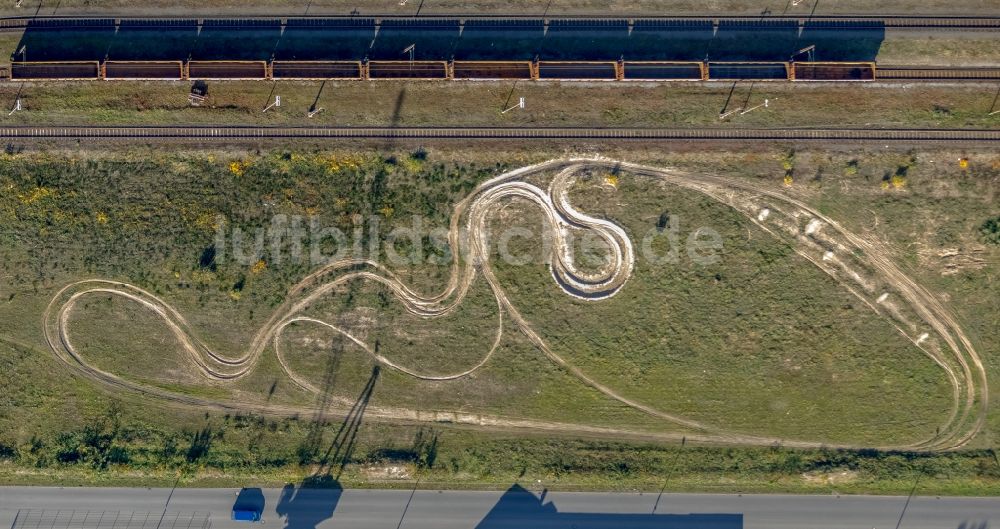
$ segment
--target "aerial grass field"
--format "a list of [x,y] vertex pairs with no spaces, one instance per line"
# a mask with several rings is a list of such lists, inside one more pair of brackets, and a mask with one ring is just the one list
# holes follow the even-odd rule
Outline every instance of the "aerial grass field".
[[879,50],[876,61],[885,65],[930,65],[943,66],[947,65],[994,66],[1000,61],[1000,43],[993,32],[954,32],[930,34],[921,32],[910,32],[900,30],[888,32]]
[[[625,175],[615,193],[586,186],[572,202],[584,211],[600,211],[603,217],[618,219],[636,238],[654,228],[665,211],[677,235],[680,256],[662,263],[639,258],[634,277],[616,297],[601,303],[563,300],[544,267],[511,267],[498,271],[502,283],[514,286],[513,302],[558,350],[565,351],[572,362],[602,381],[646,402],[741,431],[777,434],[785,438],[818,437],[835,444],[860,434],[862,444],[877,445],[902,441],[910,435],[933,432],[936,410],[948,409],[949,387],[930,359],[913,357],[912,346],[898,332],[852,300],[850,295],[786,245],[747,223],[729,207],[684,191]],[[722,250],[717,263],[697,265],[682,244],[698,229],[711,229],[720,234]],[[532,221],[531,210],[507,220],[515,226]],[[919,408],[906,394],[923,394]],[[669,251],[665,243],[658,256]],[[870,391],[877,399],[861,396]]]
[[[364,244],[379,241],[378,261],[391,262],[387,252],[415,250],[389,233],[415,221],[446,230],[454,207],[488,177],[564,153],[560,150],[423,148],[258,150],[23,150],[9,145],[0,170],[0,368],[0,474],[9,483],[167,483],[181,473],[184,485],[298,481],[331,465],[326,449],[339,454],[344,486],[409,486],[419,477],[426,486],[497,486],[539,480],[554,487],[659,490],[667,474],[675,490],[907,492],[920,475],[920,493],[997,494],[1000,472],[993,450],[1000,419],[992,410],[975,439],[954,453],[866,449],[875,446],[903,446],[933,436],[951,407],[951,388],[935,362],[828,275],[732,208],[691,190],[628,172],[589,171],[567,188],[572,207],[621,226],[637,246],[646,234],[687,236],[699,226],[720,235],[719,260],[699,265],[683,248],[676,263],[652,263],[640,258],[622,290],[608,300],[584,301],[569,296],[552,280],[539,239],[523,235],[489,248],[493,272],[511,304],[552,351],[540,351],[478,278],[455,311],[431,320],[404,311],[390,289],[368,281],[349,281],[309,303],[302,314],[338,325],[343,335],[309,322],[294,323],[277,339],[287,370],[319,390],[316,394],[289,380],[270,343],[247,376],[228,382],[201,374],[161,317],[130,300],[100,292],[82,296],[66,320],[69,337],[87,363],[134,384],[207,402],[239,403],[226,410],[104,386],[58,360],[45,342],[42,327],[46,307],[62,286],[84,279],[108,279],[137,285],[176,308],[193,336],[226,356],[239,356],[296,284],[316,268],[314,261],[288,258],[288,240],[251,259],[238,259],[217,237],[273,228],[275,219],[301,217],[351,234],[360,225]],[[618,148],[602,149],[604,156],[722,177],[801,200],[884,250],[901,270],[944,302],[983,358],[994,401],[1000,364],[997,209],[1000,159],[988,152],[929,149],[919,151],[735,149],[731,152]],[[485,217],[491,233],[544,234],[539,207],[513,198]],[[698,428],[664,420],[610,396],[587,379],[627,399],[724,432],[777,439],[766,446],[720,445]],[[424,261],[389,268],[421,294],[439,292],[452,274],[449,266]],[[505,322],[494,352],[480,369],[452,380],[425,381],[374,360],[350,335],[391,362],[424,374],[456,373],[475,366],[493,346],[499,318]],[[601,270],[609,248],[600,245],[574,250],[587,270]],[[504,250],[532,257],[520,265],[500,258]],[[543,187],[554,175],[542,172],[528,182]],[[429,256],[442,249],[433,240],[420,239]],[[337,433],[349,424],[357,435],[349,443]],[[552,352],[578,371],[551,361]]]
[[[988,128],[996,124],[996,116],[988,116],[996,94],[995,86],[984,84],[950,86],[865,84],[813,85],[780,83],[640,84],[575,83],[387,82],[209,82],[209,105],[195,108],[188,103],[189,82],[96,82],[0,83],[0,101],[12,101],[19,92],[23,110],[3,119],[4,124],[241,124],[327,126],[525,126],[630,126],[643,127],[724,126],[806,126]],[[719,121],[721,111],[761,105],[768,98],[770,107]],[[503,108],[517,102],[518,97],[525,97],[526,109],[500,114]],[[282,107],[262,111],[279,94]],[[314,106],[325,110],[309,119],[306,112]]]
[[[560,489],[999,495],[1000,360],[1000,156],[986,149],[870,146],[752,147],[605,145],[583,142],[524,146],[397,142],[214,148],[109,145],[105,150],[8,144],[0,155],[0,475],[5,484],[242,486],[310,482],[329,475],[344,487],[506,488],[514,482]],[[4,124],[241,124],[343,126],[494,126],[995,128],[997,88],[988,84],[572,83],[210,81],[207,106],[189,105],[190,82],[0,82],[0,106],[21,98],[22,110],[0,119]],[[714,195],[637,171],[597,165],[581,169],[564,191],[571,207],[620,228],[639,254],[626,282],[608,299],[587,299],[556,275],[546,209],[523,195],[493,203],[481,221],[489,242],[475,259],[461,253],[453,263],[446,236],[452,217],[469,226],[478,186],[497,175],[554,157],[595,155],[676,170],[680,180],[719,177],[731,187]],[[987,384],[972,384],[970,407],[992,401],[966,441],[936,445],[959,406],[961,389],[936,360],[942,341],[921,332],[920,309],[868,300],[821,262],[865,257],[826,240],[830,253],[812,261],[799,244],[812,228],[803,219],[793,239],[766,222],[802,203],[873,247],[946,310],[982,360]],[[479,13],[572,14],[911,14],[913,2],[733,2],[556,0],[548,3],[482,0],[474,6]],[[356,5],[339,0],[262,2],[249,7],[226,0],[134,3],[43,0],[2,14],[209,14],[348,14]],[[877,59],[883,64],[997,65],[1000,45],[990,32],[888,32]],[[615,246],[577,223],[565,252],[586,277],[614,271]],[[359,11],[425,15],[469,12],[467,1],[373,1]],[[934,0],[920,3],[921,14],[999,14],[996,2]],[[358,263],[313,277],[330,253],[340,250],[386,264],[385,270]],[[447,311],[427,317],[406,300],[441,293]],[[685,245],[703,229],[718,236],[708,262]],[[517,182],[545,192],[561,175],[552,169]],[[339,229],[354,245],[309,236],[318,227]],[[720,121],[720,112],[765,101],[770,107]],[[773,209],[748,216],[744,206],[774,197]],[[19,34],[2,32],[0,50],[15,50]],[[361,271],[369,273],[319,292],[331,280]],[[501,114],[519,96],[527,108]],[[418,239],[398,237],[417,224]],[[418,262],[393,261],[420,251]],[[290,240],[290,224],[307,238]],[[263,112],[277,94],[283,105]]]

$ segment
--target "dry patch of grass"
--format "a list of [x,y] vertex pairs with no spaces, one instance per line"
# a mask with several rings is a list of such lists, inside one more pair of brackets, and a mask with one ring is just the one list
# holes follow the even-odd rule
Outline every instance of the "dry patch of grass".
[[930,35],[921,33],[911,34],[905,31],[899,31],[888,35],[882,43],[877,59],[880,64],[889,65],[977,66],[997,66],[1000,62],[1000,41],[993,32],[953,32]]
[[[560,153],[510,148],[488,152],[462,147],[432,150],[421,164],[404,152],[134,151],[102,153],[71,151],[3,155],[0,179],[0,249],[6,266],[0,273],[0,335],[22,345],[0,344],[0,410],[0,444],[14,449],[16,460],[0,455],[0,475],[9,483],[164,484],[183,465],[196,433],[208,428],[217,434],[188,484],[231,484],[238,479],[272,483],[298,479],[311,467],[298,464],[297,451],[312,429],[311,420],[208,415],[134,397],[112,396],[64,369],[45,348],[38,331],[39,316],[54,289],[75,278],[101,276],[137,281],[173,301],[199,334],[235,351],[306,268],[270,266],[253,276],[251,266],[222,267],[203,277],[199,257],[214,235],[198,221],[204,211],[222,211],[252,228],[275,210],[293,214],[316,206],[332,223],[346,213],[376,211],[391,203],[400,219],[418,213],[444,223],[454,202],[479,181],[508,167]],[[779,432],[793,422],[815,436],[880,435],[872,425],[886,417],[884,440],[924,431],[940,407],[924,395],[936,378],[864,317],[830,318],[844,309],[828,284],[728,215],[722,206],[653,187],[642,187],[622,176],[618,192],[577,189],[572,197],[581,209],[614,218],[634,231],[654,225],[665,208],[687,221],[720,225],[732,258],[721,271],[641,270],[631,287],[649,287],[601,317],[568,304],[545,271],[505,270],[512,293],[564,352],[617,383],[631,374],[626,391],[704,418]],[[995,153],[955,150],[905,152],[750,149],[729,152],[608,147],[606,155],[747,179],[783,190],[889,248],[903,268],[948,303],[987,361],[995,401],[1000,340],[997,265],[1000,248],[979,241],[982,222],[995,217],[1000,175]],[[635,488],[657,490],[669,469],[675,490],[908,492],[919,474],[923,493],[996,494],[998,468],[987,450],[936,455],[882,452],[690,447],[537,438],[526,432],[512,437],[443,426],[438,462],[426,478],[456,486],[505,486],[521,476],[563,488]],[[384,369],[372,405],[469,406],[469,413],[498,413],[513,409],[524,416],[576,420],[650,430],[664,428],[585,389],[514,333],[482,375],[459,384],[424,385]],[[125,349],[150,355],[131,368],[157,367],[156,359],[170,343],[152,322],[115,305],[97,308],[123,325],[102,328],[97,321],[75,320],[76,329],[94,343],[102,332],[117,334],[103,357],[109,367]],[[410,462],[415,428],[365,422],[353,464],[387,468]],[[117,405],[122,425],[110,447],[127,447],[127,462],[94,468],[113,455],[75,451],[91,424],[102,424]],[[920,263],[921,251],[982,246],[984,266],[945,275]],[[231,391],[249,403],[267,393],[277,369],[272,361]],[[353,374],[366,375],[365,358],[345,359],[337,391],[354,398],[360,389]],[[401,342],[443,338],[408,320],[414,331],[382,330]],[[130,347],[125,323],[150,327],[149,341]],[[995,412],[975,447],[991,446],[1000,418]],[[855,333],[874,341],[884,358],[842,338]],[[281,402],[309,402],[280,384],[272,397]],[[371,172],[389,175],[383,194],[370,195]],[[297,358],[303,368],[322,362],[323,347]],[[748,342],[738,319],[752,317],[759,336]],[[371,482],[359,466],[351,466],[344,483]],[[753,302],[773,300],[785,311],[774,315]],[[882,187],[906,166],[905,185]],[[414,273],[421,286],[437,285],[435,275]],[[248,277],[239,300],[230,296],[241,276]],[[774,349],[745,351],[773,339],[783,343]],[[342,166],[348,157],[361,157],[359,172]],[[321,430],[329,439],[340,424],[335,418]],[[787,162],[795,178],[790,188],[782,185]],[[378,291],[357,301],[378,308]],[[750,293],[733,290],[733,282],[759,286]],[[872,403],[868,388],[882,394],[890,382],[884,401]],[[811,422],[818,410],[830,410],[825,422]],[[239,177],[229,169],[234,160],[246,165]],[[181,380],[170,389],[199,392]],[[657,383],[647,392],[630,380]],[[774,261],[752,278],[764,258]],[[846,417],[844,432],[829,432]],[[902,401],[909,410],[884,409]],[[778,379],[782,388],[760,383]]]
[[[737,84],[727,107],[732,84],[685,84],[522,83],[516,84],[465,82],[328,82],[321,92],[319,82],[209,82],[210,106],[195,109],[187,103],[188,82],[96,82],[26,83],[21,93],[23,111],[2,119],[5,124],[232,124],[362,126],[574,126],[659,127],[824,126],[990,128],[996,120],[986,115],[996,91],[994,87],[983,85],[942,86],[770,84]],[[769,108],[719,121],[721,110],[761,104],[766,97],[773,102]],[[526,97],[525,110],[499,114],[512,89],[514,97]],[[0,85],[0,101],[12,100],[20,85]],[[282,96],[282,106],[263,114],[262,109],[273,99],[272,92]],[[325,111],[310,119],[305,114],[317,97]]]

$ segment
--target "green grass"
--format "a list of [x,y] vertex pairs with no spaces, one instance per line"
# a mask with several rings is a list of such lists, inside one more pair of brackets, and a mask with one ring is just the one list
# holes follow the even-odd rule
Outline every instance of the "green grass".
[[[974,450],[943,454],[834,450],[793,450],[778,448],[725,448],[633,443],[533,435],[518,436],[435,427],[387,426],[366,421],[358,433],[350,464],[340,476],[339,485],[348,488],[453,488],[504,489],[513,482],[559,490],[597,490],[660,491],[669,475],[666,491],[908,494],[916,482],[918,494],[993,496],[1000,492],[1000,468],[992,451]],[[313,430],[310,421],[262,419],[250,416],[203,417],[172,412],[179,429],[150,426],[148,419],[133,418],[126,407],[80,417],[91,425],[70,428],[54,441],[41,438],[0,459],[0,477],[9,485],[171,486],[180,475],[180,486],[278,486],[307,479],[316,467],[298,464],[299,453]],[[372,477],[379,468],[404,467],[408,477],[389,479]],[[334,419],[319,431],[324,450],[341,425]],[[206,452],[192,452],[197,435],[210,439]]]
[[1000,61],[1000,42],[988,32],[956,32],[932,35],[908,35],[905,31],[888,35],[882,44],[877,57],[878,63],[886,65],[987,66],[996,66]]
[[[315,467],[299,458],[315,418],[239,417],[174,408],[129,395],[113,397],[58,364],[40,340],[40,313],[56,289],[75,278],[108,277],[136,282],[166,298],[189,318],[197,335],[225,352],[236,353],[308,266],[270,263],[262,273],[224,259],[209,271],[198,260],[215,235],[211,222],[218,213],[247,229],[266,224],[273,213],[314,213],[333,226],[391,206],[396,223],[420,213],[431,224],[445,225],[452,205],[477,182],[505,168],[551,155],[540,151],[499,150],[491,152],[431,148],[426,162],[401,151],[248,152],[244,151],[33,152],[3,155],[0,182],[0,335],[13,344],[0,347],[0,382],[6,389],[0,402],[0,474],[7,483],[161,483],[179,468],[190,468],[187,485],[229,484],[248,479],[268,483],[299,479]],[[663,187],[625,175],[614,194],[582,181],[571,195],[579,208],[615,219],[635,236],[646,232],[666,209],[687,228],[707,224],[724,235],[724,258],[716,267],[641,267],[620,296],[598,303],[575,303],[556,289],[544,268],[497,266],[501,280],[518,307],[557,351],[596,378],[645,403],[728,429],[800,439],[867,444],[901,443],[925,436],[948,406],[939,371],[859,306],[826,277],[728,209],[687,191]],[[987,362],[996,399],[1000,309],[996,277],[998,248],[979,241],[982,222],[994,217],[999,167],[990,153],[943,151],[900,153],[799,151],[671,152],[636,149],[605,154],[733,176],[781,187],[783,159],[793,159],[794,184],[786,192],[817,207],[855,231],[886,242],[907,273],[946,297]],[[519,479],[538,479],[561,488],[658,490],[667,469],[678,464],[674,490],[907,492],[917,474],[926,493],[996,494],[998,483],[990,452],[999,423],[996,413],[969,451],[943,455],[704,447],[680,450],[668,445],[483,430],[437,424],[440,449],[425,478],[455,486],[505,486]],[[683,431],[632,411],[587,388],[548,361],[514,331],[508,333],[495,360],[472,379],[426,385],[384,369],[370,404],[581,423],[655,433]],[[230,386],[210,384],[183,372],[171,338],[154,319],[125,303],[93,297],[71,322],[74,335],[93,361],[126,376],[176,391],[217,398],[229,393],[248,403],[308,404],[312,398],[281,380],[273,360],[266,360],[251,377]],[[348,314],[383,316],[359,331],[380,340],[388,357],[429,370],[475,362],[495,312],[484,290],[472,291],[467,312],[441,322],[422,322],[405,315],[372,288],[357,288]],[[353,486],[394,486],[365,476],[364,464],[416,463],[407,455],[419,427],[365,421],[343,483]],[[289,333],[294,368],[320,383],[328,365],[324,334],[303,326]],[[333,395],[356,399],[373,364],[356,350],[344,348]],[[985,261],[950,275],[935,251],[954,246]],[[432,266],[400,271],[424,292],[439,286],[443,272]],[[207,452],[187,461],[195,434],[209,428],[214,433]],[[538,223],[531,208],[510,207],[504,225]],[[309,309],[316,316],[343,313],[345,301],[333,298]],[[883,177],[910,166],[903,188],[884,190]],[[851,479],[831,486],[822,476],[845,471]],[[340,421],[321,428],[328,444]],[[970,170],[958,169],[959,156],[970,157]],[[233,160],[243,163],[239,176],[228,168]],[[103,433],[85,429],[102,423]]]
[[[11,124],[223,124],[375,126],[455,125],[460,126],[605,126],[667,127],[814,126],[991,128],[996,120],[986,115],[995,95],[995,88],[981,85],[949,86],[912,85],[904,90],[897,86],[762,83],[737,86],[727,109],[761,104],[765,98],[772,100],[770,107],[720,122],[718,117],[732,89],[730,84],[636,84],[522,83],[516,84],[465,82],[438,83],[432,82],[327,82],[320,95],[320,82],[209,82],[210,107],[192,108],[187,102],[188,82],[92,82],[33,83],[0,85],[0,100],[12,100],[20,89],[23,110],[3,120]],[[526,110],[499,114],[513,87],[513,97],[526,97]],[[282,106],[264,113],[260,110],[273,99],[272,92],[282,96]],[[305,114],[317,97],[325,111],[310,119]]]
[[[610,191],[593,180],[579,183],[572,202],[580,208],[620,222],[636,242],[655,230],[659,214],[666,211],[679,236],[677,261],[660,264],[639,257],[635,274],[622,291],[610,300],[594,303],[568,300],[558,289],[544,266],[516,267],[498,265],[500,281],[511,287],[513,303],[558,352],[599,380],[644,403],[731,430],[798,439],[809,438],[828,442],[899,443],[933,435],[942,410],[950,405],[950,387],[936,366],[892,327],[786,245],[757,228],[738,213],[697,193],[626,174],[620,175],[619,190]],[[711,228],[723,236],[718,263],[702,265],[691,261],[683,243],[698,228]],[[512,224],[540,225],[528,205]],[[658,235],[658,256],[667,253],[666,233]],[[918,405],[912,398],[921,393]]]

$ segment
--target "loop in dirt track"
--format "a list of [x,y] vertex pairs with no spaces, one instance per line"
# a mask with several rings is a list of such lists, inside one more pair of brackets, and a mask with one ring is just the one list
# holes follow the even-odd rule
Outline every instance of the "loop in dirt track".
[[[588,386],[625,405],[695,432],[688,438],[719,442],[797,446],[824,446],[821,441],[787,440],[740,433],[674,415],[629,397],[594,379],[556,353],[511,302],[491,268],[487,223],[493,211],[515,198],[538,206],[555,243],[548,257],[553,278],[566,295],[593,303],[620,293],[634,271],[635,249],[626,231],[610,220],[592,217],[574,209],[567,199],[568,190],[581,170],[597,168],[659,180],[704,194],[739,211],[760,228],[789,245],[881,316],[942,368],[952,387],[953,405],[937,436],[905,446],[883,447],[933,450],[958,448],[967,444],[983,428],[988,402],[986,375],[981,359],[949,311],[932,294],[902,273],[881,249],[803,203],[773,191],[739,181],[603,159],[555,159],[505,173],[483,183],[457,205],[450,221],[449,242],[453,257],[448,282],[438,294],[417,293],[392,272],[374,261],[344,259],[319,268],[290,289],[288,296],[255,335],[245,353],[235,358],[216,353],[195,337],[186,319],[164,300],[132,284],[98,279],[68,284],[53,297],[43,316],[43,329],[51,350],[68,365],[115,390],[128,390],[187,405],[224,409],[254,409],[269,413],[293,414],[311,411],[305,408],[244,404],[206,399],[130,381],[91,365],[72,343],[68,324],[80,298],[93,294],[120,296],[151,311],[164,321],[191,361],[207,378],[222,381],[247,376],[273,342],[277,361],[288,377],[307,392],[319,393],[316,387],[290,367],[280,348],[282,333],[291,325],[316,325],[340,334],[363,349],[378,364],[422,380],[452,380],[470,375],[489,361],[501,342],[506,319],[549,358]],[[351,280],[372,281],[387,287],[410,315],[431,319],[457,311],[478,274],[482,274],[498,305],[497,330],[490,349],[473,366],[448,373],[430,373],[396,363],[338,325],[303,315],[304,309]],[[572,229],[596,232],[610,250],[609,264],[597,272],[577,270],[564,233]],[[589,426],[480,416],[477,424],[580,432],[647,434]],[[386,419],[436,420],[437,415],[413,410],[382,408],[373,413]],[[525,181],[526,177],[555,171],[547,190]],[[463,226],[469,236],[467,245],[458,236]]]

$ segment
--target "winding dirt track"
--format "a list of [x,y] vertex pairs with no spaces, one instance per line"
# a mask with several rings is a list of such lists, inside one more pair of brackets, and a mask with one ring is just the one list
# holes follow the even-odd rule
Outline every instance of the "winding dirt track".
[[[879,447],[930,450],[954,449],[966,445],[983,428],[988,404],[986,373],[978,354],[947,309],[932,294],[897,269],[883,250],[798,201],[769,190],[715,176],[700,175],[609,160],[568,158],[552,160],[505,173],[479,185],[472,194],[457,204],[450,223],[449,244],[454,249],[449,280],[439,294],[416,293],[387,268],[368,260],[341,260],[322,267],[291,288],[286,299],[259,330],[242,356],[229,357],[213,351],[197,338],[183,316],[162,299],[131,284],[97,279],[80,281],[66,286],[52,298],[43,315],[43,332],[52,351],[69,366],[112,389],[140,393],[187,406],[292,415],[313,411],[303,407],[249,404],[201,398],[133,382],[89,364],[72,343],[68,323],[79,299],[94,294],[120,296],[148,309],[163,319],[190,359],[208,379],[233,380],[249,374],[271,343],[280,365],[290,379],[305,390],[316,393],[320,390],[291,368],[281,350],[281,335],[291,324],[316,325],[344,335],[383,366],[423,380],[450,380],[467,376],[487,363],[499,346],[506,324],[517,328],[550,359],[585,384],[629,407],[684,427],[688,439],[739,444],[776,444],[801,447],[831,446],[820,441],[782,439],[744,434],[676,416],[625,396],[594,379],[556,354],[510,301],[490,265],[490,245],[486,225],[493,211],[514,197],[538,206],[554,241],[549,257],[553,278],[567,295],[594,302],[617,294],[627,282],[634,268],[635,250],[627,233],[615,223],[579,212],[568,202],[567,191],[580,171],[589,168],[614,169],[699,191],[744,213],[754,224],[789,244],[889,322],[942,368],[953,388],[953,406],[936,436],[909,445]],[[478,274],[482,274],[499,307],[496,334],[489,351],[471,367],[449,373],[427,373],[393,362],[359,338],[333,324],[301,315],[308,306],[347,282],[359,279],[375,282],[388,288],[410,314],[425,318],[441,317],[458,309]],[[580,425],[485,416],[372,407],[369,415],[390,420],[442,420],[488,426],[675,439],[682,434],[658,434]],[[576,269],[565,238],[570,230],[590,230],[599,236],[611,251],[610,263],[599,271],[584,272]],[[525,181],[525,177],[555,171],[546,191]],[[464,225],[469,240],[459,240]]]

